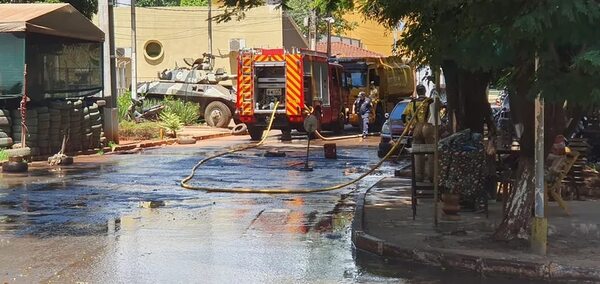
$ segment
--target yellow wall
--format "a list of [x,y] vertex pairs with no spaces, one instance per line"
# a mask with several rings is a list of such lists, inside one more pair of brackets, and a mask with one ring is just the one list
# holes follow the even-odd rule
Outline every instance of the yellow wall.
[[[157,72],[176,66],[186,66],[182,58],[200,58],[204,52],[208,52],[207,9],[203,7],[176,7],[172,8],[159,7],[155,8],[136,8],[137,26],[137,41],[138,81],[149,81],[157,78]],[[282,20],[281,10],[263,6],[248,11],[245,18],[241,21],[233,20],[227,23],[213,23],[213,53],[217,58],[215,68],[223,68],[230,73],[235,72],[234,55],[229,49],[229,41],[232,37],[245,39],[246,47],[265,48],[280,48],[284,46],[284,33],[298,33],[293,30],[283,30],[284,24]],[[130,7],[120,7],[115,9],[115,35],[116,47],[130,47]],[[164,55],[159,60],[153,61],[148,60],[144,54],[144,45],[149,40],[157,40],[163,45]],[[284,47],[306,47],[302,41],[293,40]],[[216,8],[212,15],[220,13]],[[296,38],[292,35],[287,38]]]
[[372,20],[366,20],[361,14],[353,13],[349,13],[343,18],[351,22],[355,22],[359,25],[352,30],[345,32],[342,36],[348,37],[361,40],[364,48],[368,50],[380,53],[387,56],[392,55],[392,48],[394,40],[393,36],[393,32],[377,22]]

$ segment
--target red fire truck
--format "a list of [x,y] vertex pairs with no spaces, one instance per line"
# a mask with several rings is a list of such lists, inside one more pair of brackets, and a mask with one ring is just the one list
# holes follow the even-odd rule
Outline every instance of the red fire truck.
[[311,107],[319,120],[321,129],[339,131],[343,130],[345,120],[344,107],[349,93],[343,86],[344,73],[341,65],[328,62],[326,54],[310,51],[300,51],[288,52],[283,49],[249,49],[240,51],[238,63],[237,100],[237,109],[240,120],[246,124],[252,140],[259,140],[267,126],[276,101],[279,102],[272,128],[281,130],[284,138],[289,137],[292,129],[302,131],[306,108]]

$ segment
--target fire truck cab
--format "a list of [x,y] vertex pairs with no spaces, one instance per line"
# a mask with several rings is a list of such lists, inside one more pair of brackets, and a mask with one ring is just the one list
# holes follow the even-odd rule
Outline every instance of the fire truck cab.
[[[328,62],[326,54],[310,51],[300,51],[288,52],[283,49],[248,49],[240,51],[238,63],[237,100],[237,110],[240,120],[247,125],[252,140],[260,140],[264,131],[268,125],[271,114],[275,111],[275,118],[271,129],[281,129],[284,139],[289,138],[292,128],[303,132],[303,124],[305,116],[311,111],[316,115],[320,123],[320,129],[339,131],[343,130],[345,120],[344,109],[348,95],[347,91],[344,87],[343,67],[338,64]],[[275,102],[279,102],[278,108],[274,111]]]

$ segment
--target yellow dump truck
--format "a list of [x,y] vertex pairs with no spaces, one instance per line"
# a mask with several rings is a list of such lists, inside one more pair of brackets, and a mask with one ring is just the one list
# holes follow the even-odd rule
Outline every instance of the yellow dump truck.
[[370,131],[379,131],[385,120],[385,113],[391,111],[397,102],[404,98],[409,97],[413,94],[415,86],[414,73],[412,68],[408,65],[399,57],[388,57],[386,58],[363,58],[339,59],[339,63],[344,67],[345,77],[345,84],[350,90],[350,96],[347,102],[346,109],[348,122],[357,127],[360,123],[360,118],[353,111],[352,106],[360,91],[364,91],[367,95],[371,97],[373,105],[370,121]]

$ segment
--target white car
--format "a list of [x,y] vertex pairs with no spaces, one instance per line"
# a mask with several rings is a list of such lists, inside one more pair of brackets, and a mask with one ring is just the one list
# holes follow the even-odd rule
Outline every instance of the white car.
[[[402,120],[402,115],[404,111],[410,102],[410,100],[402,100],[396,104],[391,113],[385,115],[387,118],[382,127],[380,136],[381,138],[378,149],[378,157],[382,158],[391,150],[392,146],[392,141],[399,139],[404,131],[405,127],[404,123]],[[405,136],[401,142],[401,143],[406,144],[410,143],[410,136]]]

